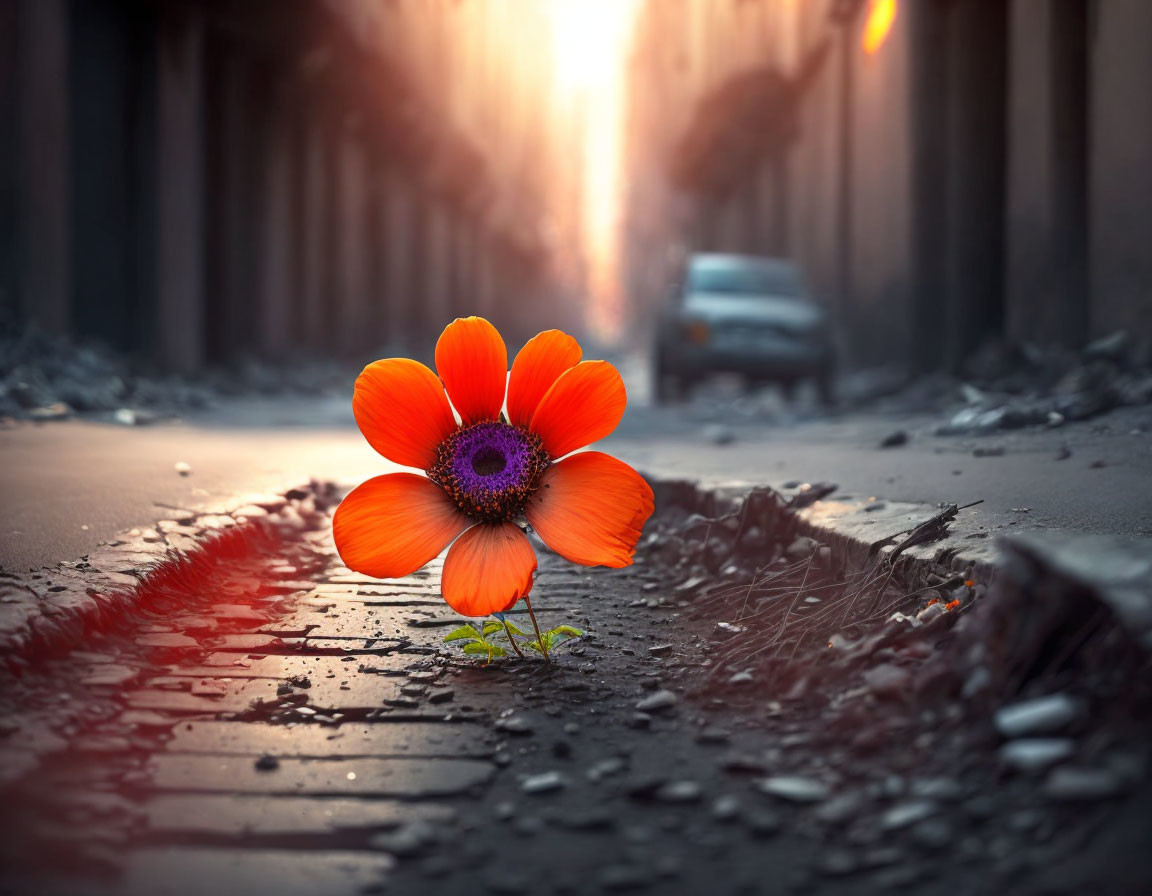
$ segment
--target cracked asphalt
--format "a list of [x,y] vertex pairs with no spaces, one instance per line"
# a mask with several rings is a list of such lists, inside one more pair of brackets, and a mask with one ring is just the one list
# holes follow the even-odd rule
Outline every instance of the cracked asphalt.
[[[944,665],[957,663],[944,628],[861,647],[853,666],[830,664],[822,642],[795,654],[787,681],[751,672],[716,686],[708,677],[724,612],[699,599],[709,589],[695,560],[665,562],[667,539],[691,536],[690,507],[664,511],[633,568],[583,570],[544,553],[534,596],[542,622],[576,624],[590,633],[548,666],[540,661],[475,663],[442,644],[443,634],[459,622],[438,597],[436,566],[396,583],[370,580],[339,565],[326,517],[292,513],[291,508],[267,521],[279,535],[227,556],[146,600],[140,612],[7,682],[3,695],[3,885],[5,894],[396,893],[681,893],[870,892],[982,893],[1137,892],[1146,881],[1147,715],[1070,714],[1056,729],[1089,774],[1053,790],[1052,777],[1006,769],[987,710],[979,703],[942,695],[928,707],[913,700],[908,680],[929,679],[934,650]],[[744,583],[750,567],[735,559],[710,584]],[[820,668],[820,684],[805,692],[792,680]],[[1041,688],[1079,688],[1075,680],[1048,678]],[[759,561],[774,557],[779,547],[760,546]]]
[[[600,446],[647,473],[708,483],[782,486],[799,481],[830,481],[840,485],[834,499],[869,498],[927,505],[984,500],[966,519],[986,533],[1043,529],[1143,537],[1152,536],[1152,406],[1117,409],[1094,419],[1053,428],[1033,427],[986,436],[935,436],[936,416],[845,410],[830,418],[809,407],[796,410],[769,401],[768,410],[725,392],[700,394],[688,405],[665,408],[650,405],[642,376],[625,368],[632,403],[618,431]],[[150,525],[173,508],[203,511],[225,506],[250,492],[278,492],[310,477],[352,484],[394,468],[371,449],[356,430],[347,398],[298,400],[238,399],[182,422],[132,428],[80,420],[47,425],[19,424],[0,431],[0,485],[6,500],[0,527],[0,568],[21,571],[75,559],[127,528]],[[908,434],[905,445],[880,449],[881,440],[896,431]],[[188,476],[175,472],[177,462],[190,464]]]

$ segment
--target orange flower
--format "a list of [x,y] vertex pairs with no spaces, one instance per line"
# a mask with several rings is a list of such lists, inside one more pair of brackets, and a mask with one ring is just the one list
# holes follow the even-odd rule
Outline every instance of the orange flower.
[[571,453],[612,433],[624,413],[627,395],[618,371],[606,361],[581,361],[582,351],[574,338],[555,329],[538,334],[521,349],[508,373],[505,343],[489,321],[471,316],[448,324],[436,345],[435,360],[438,376],[419,362],[400,358],[377,361],[367,366],[355,383],[353,410],[360,429],[372,447],[389,460],[425,472],[384,474],[361,484],[344,499],[333,518],[338,553],[349,568],[379,578],[403,577],[424,566],[450,545],[440,584],[445,601],[460,614],[480,617],[508,610],[531,591],[537,561],[528,538],[516,522],[522,515],[549,547],[573,563],[621,568],[631,564],[642,527],[653,511],[653,492],[630,466],[601,452]]

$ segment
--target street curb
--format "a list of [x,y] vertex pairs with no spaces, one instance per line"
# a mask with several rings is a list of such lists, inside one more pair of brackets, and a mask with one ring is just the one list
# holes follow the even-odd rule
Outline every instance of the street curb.
[[[797,536],[807,536],[831,548],[831,563],[837,566],[861,566],[893,554],[901,537],[940,513],[940,509],[925,505],[889,503],[880,514],[867,511],[867,502],[850,504],[824,499],[805,507],[790,506],[789,500],[772,488],[743,483],[709,485],[686,479],[661,479],[645,476],[655,493],[657,510],[673,505],[711,519],[739,513],[742,527],[756,526],[786,543]],[[899,575],[913,590],[930,584],[930,576],[959,575],[988,586],[995,578],[1000,566],[995,553],[982,546],[980,550],[966,550],[950,537],[937,542],[913,546],[901,551],[895,561]]]
[[[129,612],[139,607],[151,589],[168,576],[191,574],[199,563],[211,562],[245,540],[273,535],[280,526],[299,527],[314,520],[339,501],[343,490],[334,484],[313,481],[278,495],[250,496],[226,512],[180,512],[149,527],[129,530],[77,561],[23,575],[0,572],[0,666],[16,674],[36,658],[78,647],[93,633],[113,626]],[[819,502],[803,510],[790,509],[778,491],[745,483],[711,486],[694,481],[645,475],[655,494],[657,509],[675,505],[710,518],[744,512],[744,523],[777,532],[782,526],[788,538],[803,534],[830,546],[835,564],[863,563],[873,550],[873,543],[862,538],[851,513],[832,514],[829,508],[843,508],[838,502]],[[902,554],[900,572],[916,588],[945,563],[990,581],[995,567],[984,558],[970,558],[950,547],[923,546]],[[871,514],[866,524],[885,523],[868,533],[886,537],[905,531],[937,511],[917,505],[895,505],[883,520]]]
[[37,658],[81,646],[93,633],[110,628],[136,608],[168,577],[194,576],[199,566],[211,562],[258,538],[280,538],[284,529],[303,529],[313,524],[339,499],[335,485],[313,481],[278,495],[251,495],[226,512],[180,511],[150,527],[129,530],[79,560],[25,574],[0,573],[0,667],[17,675]]
[[[338,502],[344,491],[331,482],[311,482],[278,495],[250,496],[226,513],[185,511],[145,529],[132,529],[79,560],[25,575],[0,573],[0,667],[17,674],[36,658],[78,647],[93,633],[114,626],[168,576],[194,575],[197,565],[215,561],[243,542],[262,537],[284,538],[284,528],[299,530],[315,524]],[[805,535],[830,548],[832,564],[840,567],[859,566],[893,554],[900,537],[940,512],[938,507],[887,503],[883,513],[869,511],[867,502],[852,504],[825,499],[798,509],[776,490],[747,483],[705,484],[697,481],[644,475],[653,489],[658,512],[674,506],[711,519],[739,514],[742,528],[754,525],[783,541]],[[1130,595],[1147,582],[1095,580],[1086,562],[1064,564],[1042,553],[1041,540],[1015,535],[969,550],[953,537],[906,548],[895,560],[895,575],[911,591],[940,584],[942,579],[961,577],[989,587],[1007,565],[1026,561],[1065,591],[1089,589],[1137,632],[1146,649],[1152,649],[1152,618],[1130,609]],[[1070,557],[1076,542],[1093,554],[1115,549],[1115,542],[1103,545],[1089,537],[1065,534],[1057,549]],[[1140,544],[1129,556],[1143,556]],[[1139,607],[1152,606],[1150,597]]]
[[707,486],[688,480],[664,480],[645,476],[654,489],[658,511],[673,505],[711,519],[739,514],[742,531],[753,524],[774,535],[775,541],[787,543],[797,536],[807,536],[831,549],[830,566],[856,569],[885,558],[893,562],[893,574],[908,593],[944,588],[959,581],[972,582],[976,594],[994,597],[1000,603],[997,627],[1002,635],[1015,630],[1014,640],[1032,639],[1038,643],[1058,629],[1063,619],[1074,618],[1087,606],[1101,606],[1146,657],[1152,654],[1152,539],[1075,533],[1055,530],[1009,533],[971,549],[949,530],[940,539],[899,550],[900,539],[941,512],[940,508],[910,504],[889,504],[885,516],[869,514],[867,502],[852,504],[829,500],[796,510],[781,494],[769,488],[754,488],[745,484]]

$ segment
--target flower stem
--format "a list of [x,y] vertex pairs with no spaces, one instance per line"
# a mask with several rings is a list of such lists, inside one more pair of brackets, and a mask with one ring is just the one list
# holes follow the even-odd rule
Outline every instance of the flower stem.
[[537,637],[537,642],[546,661],[550,663],[550,657],[543,637],[539,627],[529,598],[526,595],[524,599],[534,629]]
[[517,643],[510,629],[506,619],[502,619],[503,624],[509,641],[514,651],[520,658],[524,658],[524,655],[521,649]]

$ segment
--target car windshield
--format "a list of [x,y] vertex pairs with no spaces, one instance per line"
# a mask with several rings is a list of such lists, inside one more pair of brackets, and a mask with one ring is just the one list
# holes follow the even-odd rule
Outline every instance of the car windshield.
[[698,259],[692,263],[688,277],[689,290],[695,292],[743,295],[762,295],[800,298],[804,296],[804,290],[797,270],[793,265],[781,262],[741,260],[714,260]]

